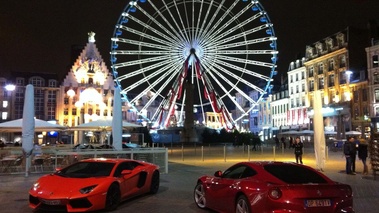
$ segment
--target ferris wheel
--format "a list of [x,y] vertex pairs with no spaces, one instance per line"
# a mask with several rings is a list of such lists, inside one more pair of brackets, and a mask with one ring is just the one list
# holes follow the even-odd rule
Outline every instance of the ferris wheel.
[[183,126],[186,110],[193,110],[196,121],[205,122],[207,112],[217,114],[216,118],[224,127],[233,128],[238,121],[244,118],[255,109],[264,96],[269,90],[272,79],[276,73],[277,47],[273,25],[260,2],[255,0],[132,0],[126,5],[117,22],[111,42],[111,59],[112,69],[116,84],[122,89],[123,98],[127,101],[132,111],[136,112],[140,117],[162,128],[172,125]]

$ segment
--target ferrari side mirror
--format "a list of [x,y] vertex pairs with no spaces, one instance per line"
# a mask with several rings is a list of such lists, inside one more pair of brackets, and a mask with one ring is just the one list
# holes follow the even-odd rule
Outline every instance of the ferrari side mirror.
[[222,171],[218,170],[220,171],[216,171],[214,174],[215,177],[221,177],[222,175]]

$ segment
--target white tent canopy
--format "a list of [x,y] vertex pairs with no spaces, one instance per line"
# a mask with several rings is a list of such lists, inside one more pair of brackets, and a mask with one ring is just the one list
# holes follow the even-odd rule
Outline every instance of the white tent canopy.
[[[101,119],[94,121],[86,123],[81,124],[70,128],[72,130],[79,130],[98,131],[111,131],[112,129],[112,118],[108,118],[110,119]],[[123,120],[122,125],[123,129],[132,128],[142,127],[142,126],[124,121]]]
[[301,133],[301,132],[293,130],[288,131],[279,133],[281,135],[300,135]]
[[358,135],[356,136],[361,135],[362,135],[362,133],[358,131],[349,131],[344,133],[346,134],[344,135]]
[[[52,131],[60,131],[65,129],[67,127],[65,127],[61,125],[50,123],[50,122],[38,119],[35,118],[35,132]],[[0,123],[0,132],[21,132],[22,130],[22,120],[24,119],[17,119],[11,121]]]

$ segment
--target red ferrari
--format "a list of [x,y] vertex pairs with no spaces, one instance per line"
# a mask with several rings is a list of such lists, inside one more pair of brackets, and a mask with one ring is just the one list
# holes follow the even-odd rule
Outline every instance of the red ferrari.
[[233,165],[224,172],[218,171],[212,176],[203,176],[198,179],[194,192],[194,200],[198,207],[202,209],[208,208],[220,212],[228,212],[245,213],[249,212],[260,213],[334,213],[338,212],[353,213],[353,197],[352,188],[348,185],[332,181],[330,178],[310,167],[293,163],[261,161],[263,162],[243,162]]
[[146,193],[155,193],[159,190],[160,178],[159,167],[153,164],[141,161],[126,159],[111,159],[95,158],[81,161],[73,164],[54,173],[40,177],[33,185],[29,192],[29,205],[32,209],[50,212],[53,211],[78,212],[84,212],[104,209],[108,211],[116,209],[120,202],[129,198]]

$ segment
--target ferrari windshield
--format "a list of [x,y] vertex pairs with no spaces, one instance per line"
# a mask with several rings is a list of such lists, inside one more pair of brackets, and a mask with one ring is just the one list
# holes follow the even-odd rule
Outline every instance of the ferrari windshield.
[[93,177],[108,176],[109,176],[112,170],[115,165],[115,163],[105,162],[101,162],[98,161],[94,162],[79,162],[71,165],[57,172],[54,174],[64,177],[85,178]]
[[292,184],[296,184],[317,183],[327,183],[327,181],[320,175],[316,172],[305,167],[289,164],[270,164],[264,166],[264,169],[271,174],[281,180],[287,183]]

